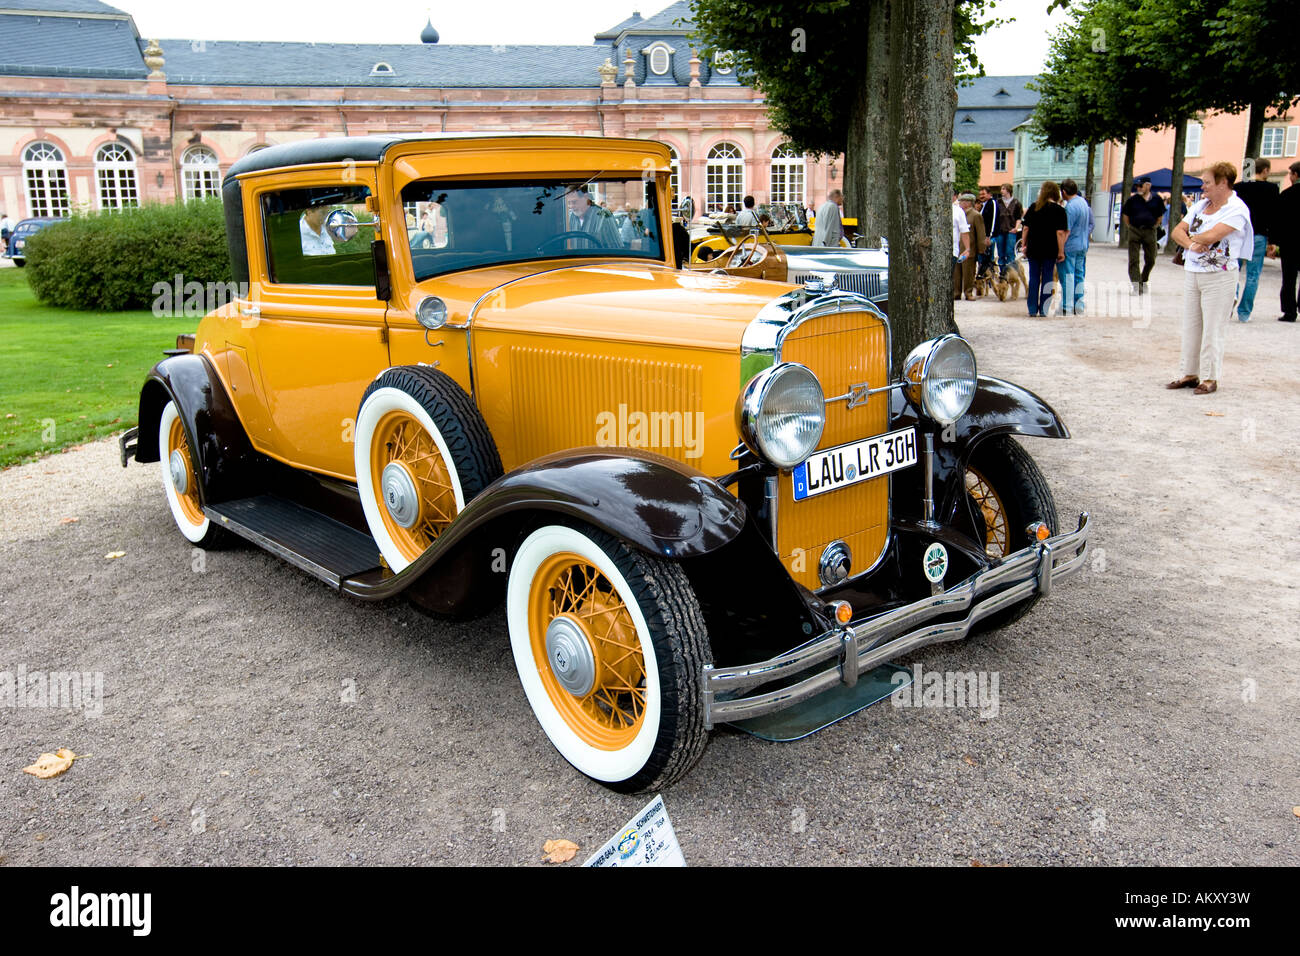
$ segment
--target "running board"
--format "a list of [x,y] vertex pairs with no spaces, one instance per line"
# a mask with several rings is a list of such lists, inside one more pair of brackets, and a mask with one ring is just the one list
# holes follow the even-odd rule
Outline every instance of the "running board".
[[261,495],[207,506],[204,511],[214,523],[274,554],[289,563],[324,581],[337,590],[343,580],[381,567],[380,553],[371,537],[322,513],[292,501],[272,495]]

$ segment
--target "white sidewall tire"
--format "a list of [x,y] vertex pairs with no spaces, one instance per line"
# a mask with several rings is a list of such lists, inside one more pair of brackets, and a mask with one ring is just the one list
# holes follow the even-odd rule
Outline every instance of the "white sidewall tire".
[[385,387],[376,390],[365,400],[359,412],[354,433],[354,459],[358,491],[364,514],[373,537],[390,569],[397,574],[412,563],[402,553],[387,530],[382,513],[383,504],[374,497],[370,462],[370,451],[376,427],[381,419],[391,411],[401,411],[409,414],[417,420],[434,441],[451,478],[457,514],[465,508],[465,500],[457,469],[441,432],[418,401],[403,389]]
[[[610,556],[589,537],[567,526],[546,526],[532,533],[520,547],[510,568],[507,596],[507,619],[512,650],[522,686],[534,713],[550,741],[566,760],[586,775],[602,782],[616,783],[634,777],[648,763],[658,737],[661,720],[660,680],[654,646],[641,608],[630,586]],[[556,708],[539,675],[530,640],[529,605],[534,578],[542,563],[558,552],[572,552],[586,559],[611,582],[631,614],[641,646],[646,672],[646,707],[641,730],[629,745],[615,751],[597,749],[579,738]]]
[[[169,401],[161,414],[158,437],[160,456],[160,467],[162,482],[175,523],[183,535],[191,542],[197,544],[201,543],[207,535],[210,527],[210,519],[206,518],[198,525],[193,524],[181,508],[179,497],[172,482],[169,463],[169,441],[171,426],[180,416],[174,401]],[[191,468],[196,480],[198,471],[197,463],[191,458]]]

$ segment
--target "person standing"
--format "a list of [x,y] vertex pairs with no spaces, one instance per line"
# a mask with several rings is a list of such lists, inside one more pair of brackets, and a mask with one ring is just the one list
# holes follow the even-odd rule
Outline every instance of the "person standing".
[[[1125,203],[1121,210],[1123,223],[1129,227],[1128,240],[1129,276],[1135,294],[1146,294],[1147,284],[1157,256],[1157,227],[1164,214],[1164,203],[1159,195],[1153,195],[1150,178],[1142,177],[1135,183],[1136,191]],[[1145,257],[1142,268],[1138,265],[1140,255]]]
[[4,251],[7,247],[9,237],[12,231],[12,223],[6,212],[0,211],[0,251]]
[[1029,278],[1026,296],[1030,316],[1045,316],[1045,308],[1053,293],[1053,271],[1057,264],[1065,260],[1065,243],[1068,236],[1068,221],[1065,209],[1060,204],[1061,195],[1059,186],[1051,180],[1042,183],[1037,201],[1024,213],[1021,243],[1029,263]]
[[1005,228],[995,235],[1000,275],[1005,278],[1007,271],[1012,265],[1015,258],[1024,212],[1022,204],[1013,196],[1013,188],[1011,184],[1004,184],[1000,187],[1002,214],[1005,218]]
[[1261,157],[1255,161],[1255,179],[1235,184],[1235,192],[1250,210],[1254,242],[1253,248],[1246,249],[1247,258],[1243,262],[1245,269],[1245,280],[1237,310],[1237,320],[1244,323],[1250,321],[1260,276],[1268,245],[1268,238],[1272,233],[1280,192],[1278,185],[1267,180],[1272,166],[1269,160]]
[[1062,283],[1062,314],[1084,314],[1086,261],[1093,219],[1090,206],[1079,193],[1077,183],[1072,179],[1065,179],[1060,186],[1065,199],[1064,207],[1066,212],[1068,234],[1064,248],[1065,257],[1058,267]]
[[952,227],[953,241],[952,250],[953,272],[953,295],[954,301],[961,298],[963,264],[970,254],[970,228],[967,218],[958,201],[955,193],[952,205]]
[[977,265],[983,257],[989,245],[983,217],[976,205],[976,195],[969,193],[962,193],[959,198],[959,204],[966,219],[970,238],[969,248],[970,254],[962,263],[962,278],[961,289],[966,299],[972,301],[976,298],[975,291],[976,287]]
[[994,240],[997,223],[996,219],[997,213],[996,204],[988,187],[980,187],[978,191],[977,203],[979,212],[983,221],[987,245],[978,257],[978,272],[982,275],[991,273],[995,256]]
[[844,199],[840,189],[834,189],[829,193],[826,201],[817,211],[812,246],[839,246],[843,232],[840,205]]
[[1282,272],[1281,301],[1282,314],[1278,321],[1295,323],[1297,315],[1297,279],[1300,272],[1300,160],[1290,165],[1287,176],[1289,187],[1280,194],[1272,238],[1276,254],[1280,255]]
[[1237,169],[1229,163],[1221,162],[1213,165],[1202,176],[1202,200],[1193,205],[1186,218],[1174,228],[1170,238],[1186,250],[1184,266],[1182,349],[1182,376],[1166,385],[1170,389],[1193,387],[1196,395],[1215,393],[1221,373],[1224,329],[1235,303],[1239,260],[1247,248],[1253,248],[1253,234],[1249,209],[1232,188]]

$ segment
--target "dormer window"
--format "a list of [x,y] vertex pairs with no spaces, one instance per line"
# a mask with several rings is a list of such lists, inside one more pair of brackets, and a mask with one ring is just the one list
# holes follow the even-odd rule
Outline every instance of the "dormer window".
[[995,97],[1009,97],[1010,95],[1008,91],[1004,88],[1000,88],[995,95]]
[[655,42],[641,52],[648,57],[647,63],[650,74],[657,76],[667,76],[671,69],[673,55],[676,51],[665,42]]
[[714,71],[721,75],[730,75],[734,67],[734,53],[731,51],[719,51],[714,55],[713,67]]
[[386,62],[380,61],[373,65],[370,76],[385,76],[394,75],[395,72],[390,64]]
[[961,120],[962,124],[972,124],[975,122],[970,114],[968,114]]

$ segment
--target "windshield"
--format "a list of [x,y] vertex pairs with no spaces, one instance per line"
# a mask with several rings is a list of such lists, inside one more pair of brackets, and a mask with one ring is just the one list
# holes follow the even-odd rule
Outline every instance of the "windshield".
[[416,281],[449,272],[489,265],[550,258],[593,257],[641,258],[664,261],[664,256],[654,184],[638,177],[469,183],[450,183],[427,180],[412,182],[401,191]]

